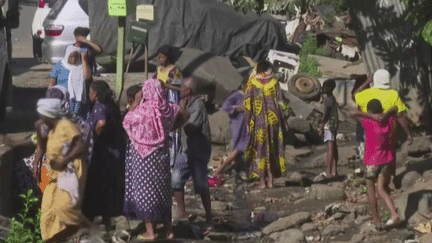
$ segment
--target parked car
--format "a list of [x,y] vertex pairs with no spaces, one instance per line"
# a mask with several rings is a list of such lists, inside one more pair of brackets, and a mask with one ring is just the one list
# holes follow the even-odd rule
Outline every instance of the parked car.
[[41,60],[42,58],[42,44],[44,40],[45,34],[44,35],[43,23],[46,17],[57,0],[39,0],[35,14],[33,19],[31,32],[33,41],[33,54],[36,59]]
[[42,46],[42,62],[55,63],[61,60],[63,57],[67,46],[75,42],[74,31],[77,27],[89,27],[88,6],[88,0],[57,0],[48,14],[43,24],[44,28],[45,36]]

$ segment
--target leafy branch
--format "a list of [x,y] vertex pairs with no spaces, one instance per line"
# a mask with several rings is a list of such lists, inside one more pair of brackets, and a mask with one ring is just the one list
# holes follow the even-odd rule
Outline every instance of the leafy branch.
[[11,229],[8,233],[6,243],[44,243],[41,236],[40,223],[40,213],[41,215],[40,208],[36,214],[37,215],[32,215],[32,211],[37,207],[39,200],[34,194],[32,188],[24,194],[20,194],[19,197],[23,199],[24,203],[22,212],[15,217],[11,219]]

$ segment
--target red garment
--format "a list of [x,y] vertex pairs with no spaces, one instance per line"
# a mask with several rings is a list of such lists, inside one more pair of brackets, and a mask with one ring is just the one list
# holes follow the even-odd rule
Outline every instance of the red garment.
[[365,131],[365,148],[364,163],[367,165],[378,165],[387,164],[393,162],[395,158],[394,133],[396,129],[397,123],[396,117],[392,116],[389,119],[381,121],[369,118],[362,118],[362,125]]

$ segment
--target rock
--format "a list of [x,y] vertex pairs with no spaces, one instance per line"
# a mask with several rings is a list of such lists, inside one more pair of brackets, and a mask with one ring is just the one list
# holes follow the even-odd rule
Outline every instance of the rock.
[[342,233],[350,227],[346,225],[328,225],[322,232],[322,236],[325,237],[329,237],[337,235],[341,233]]
[[0,215],[0,227],[8,229],[10,229],[11,225],[11,220],[8,218]]
[[298,117],[289,117],[287,123],[288,121],[289,128],[293,130],[295,132],[304,134],[310,132],[311,128],[310,122],[306,120],[306,119]]
[[344,218],[345,216],[345,214],[339,212],[335,213],[332,217],[333,218],[336,220],[340,220]]
[[362,242],[365,238],[367,236],[360,234],[354,234],[351,239],[350,242],[351,243],[358,243]]
[[311,186],[311,188],[310,197],[319,200],[343,200],[347,197],[343,189],[339,188],[335,188],[327,185],[315,184]]
[[[338,165],[348,165],[351,161],[356,155],[356,147],[357,146],[354,145],[350,146],[338,147],[339,156]],[[326,153],[323,153],[304,165],[306,169],[307,168],[316,168],[326,166],[326,161],[327,157]]]
[[297,182],[301,182],[303,178],[303,176],[298,172],[293,172],[286,178],[290,181]]
[[431,152],[431,144],[432,136],[424,136],[420,137],[414,137],[413,139],[413,143],[409,146],[407,142],[404,143],[402,147],[402,151],[406,152],[409,156],[416,157],[420,157]]
[[332,203],[328,205],[327,205],[324,210],[327,216],[331,216],[336,213],[339,209],[341,205],[341,203]]
[[432,193],[426,193],[422,195],[422,196],[418,202],[418,207],[417,211],[422,214],[425,215],[427,215],[431,213],[432,209]]
[[432,241],[432,233],[427,233],[429,234],[426,234],[419,238],[419,243],[431,243]]
[[280,233],[279,238],[274,242],[277,243],[307,243],[306,239],[302,231],[298,229],[288,229],[288,230],[281,232]]
[[261,238],[262,234],[262,232],[261,232],[257,231],[259,232],[254,232],[253,235],[258,238]]
[[274,232],[282,231],[286,229],[292,228],[296,226],[298,226],[311,220],[311,214],[308,212],[299,212],[288,216],[287,216],[271,223],[271,224],[265,227],[262,232],[267,235],[268,235]]
[[305,148],[298,149],[294,148],[295,147],[291,145],[287,145],[285,150],[285,154],[288,159],[296,160],[297,161],[301,158],[303,158],[308,157],[313,153],[311,149]]
[[369,215],[363,215],[365,216],[360,216],[355,219],[355,223],[359,225],[360,225],[369,220],[370,218],[371,220],[371,216]]
[[313,223],[306,223],[302,225],[301,230],[304,232],[311,231],[315,231],[317,228],[317,226]]
[[220,110],[208,116],[209,120],[210,127],[211,133],[211,139],[212,143],[224,145],[229,144],[229,143],[231,139],[231,131],[228,114],[224,111]]
[[337,188],[341,188],[342,189],[346,187],[344,183],[342,182],[331,182],[333,183],[329,183],[329,186]]
[[430,190],[425,190],[421,186],[421,188],[409,190],[401,194],[396,198],[394,200],[394,204],[398,212],[400,212],[399,215],[402,220],[407,220],[409,224],[413,224],[415,225],[420,222],[424,220],[424,215],[429,215],[432,210],[432,194]]
[[301,145],[305,145],[308,144],[308,141],[305,135],[304,134],[296,133],[294,134],[295,136],[296,141],[300,143]]
[[232,237],[232,235],[227,233],[213,232],[212,232],[207,235],[206,234],[205,240],[218,241],[225,241],[223,242],[229,241]]
[[211,202],[212,211],[213,210],[218,211],[222,211],[229,210],[230,207],[229,207],[228,203],[219,201],[215,201]]
[[414,171],[411,171],[407,173],[403,176],[401,183],[401,187],[404,191],[405,190],[413,186],[421,177],[421,176],[418,172]]
[[372,234],[378,232],[376,226],[373,224],[369,222],[366,222],[361,225],[359,233],[362,234]]
[[347,224],[351,224],[355,222],[356,215],[355,212],[352,212],[346,216],[342,221],[342,223]]
[[432,177],[432,170],[428,170],[424,172],[423,171],[422,177],[425,179],[431,179]]

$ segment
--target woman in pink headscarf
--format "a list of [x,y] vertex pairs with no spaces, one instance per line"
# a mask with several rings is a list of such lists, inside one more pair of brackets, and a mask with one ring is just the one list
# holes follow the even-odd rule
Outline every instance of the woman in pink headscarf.
[[162,222],[166,228],[166,237],[172,239],[173,235],[171,225],[171,208],[170,161],[168,139],[168,133],[174,129],[178,128],[188,119],[185,111],[181,111],[179,106],[167,101],[167,91],[157,79],[150,79],[144,82],[141,92],[136,94],[135,100],[123,121],[123,125],[130,139],[126,156],[126,183],[124,211],[127,217],[140,219],[145,221],[146,229],[146,233],[138,235],[138,240],[154,240],[156,237],[154,231],[154,222]]

